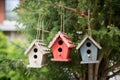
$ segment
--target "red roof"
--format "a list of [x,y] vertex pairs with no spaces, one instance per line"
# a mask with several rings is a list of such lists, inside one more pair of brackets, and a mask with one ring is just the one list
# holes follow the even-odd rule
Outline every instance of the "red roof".
[[68,47],[71,48],[75,47],[74,43],[73,43],[65,33],[59,31],[55,36],[51,42],[50,43],[48,47],[51,48],[55,42],[59,37],[63,40]]

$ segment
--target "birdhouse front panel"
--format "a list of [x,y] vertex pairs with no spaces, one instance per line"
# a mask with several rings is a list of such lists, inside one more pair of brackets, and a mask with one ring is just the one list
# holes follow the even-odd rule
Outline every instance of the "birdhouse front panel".
[[80,52],[81,52],[82,60],[85,61],[89,61],[87,62],[92,61],[96,61],[97,57],[97,52],[98,50],[96,46],[88,39],[87,39],[81,47]]
[[52,47],[52,48],[54,59],[67,59],[69,56],[69,52],[70,52],[68,47],[66,45],[64,41],[59,37],[55,42]]
[[50,43],[48,47],[51,48],[52,48],[53,55],[54,59],[53,57],[51,60],[56,61],[70,61],[71,60],[70,55],[71,49],[76,46],[74,44],[65,33],[59,31],[55,36],[51,42]]
[[41,65],[42,55],[41,53],[40,55],[40,52],[36,46],[34,46],[30,51],[29,55],[28,53],[29,60],[29,64],[30,62],[29,66],[34,67],[40,66]]
[[51,50],[45,46],[47,45],[45,44],[40,40],[36,39],[37,40],[34,40],[25,52],[25,54],[27,54],[29,59],[29,63],[28,67],[33,68],[40,68],[45,65],[45,61],[48,53],[51,53],[49,51]]

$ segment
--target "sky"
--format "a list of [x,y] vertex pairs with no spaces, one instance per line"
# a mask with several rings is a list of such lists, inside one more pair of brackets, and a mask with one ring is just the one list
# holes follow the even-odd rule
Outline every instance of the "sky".
[[18,5],[20,1],[18,0],[5,0],[5,5],[6,3],[5,8],[6,6],[6,11],[11,11]]

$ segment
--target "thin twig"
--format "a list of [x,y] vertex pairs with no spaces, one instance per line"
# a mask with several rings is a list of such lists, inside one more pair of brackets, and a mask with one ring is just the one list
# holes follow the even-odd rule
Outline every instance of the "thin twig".
[[119,70],[115,72],[111,75],[106,78],[109,79],[115,76],[116,74],[117,76],[120,72],[120,70]]
[[80,10],[73,8],[63,5],[63,4],[56,3],[54,4],[60,7],[62,7],[73,12],[75,12],[81,15]]
[[34,28],[34,29],[43,31],[44,32],[49,33],[49,31],[47,30],[43,30],[39,28]]

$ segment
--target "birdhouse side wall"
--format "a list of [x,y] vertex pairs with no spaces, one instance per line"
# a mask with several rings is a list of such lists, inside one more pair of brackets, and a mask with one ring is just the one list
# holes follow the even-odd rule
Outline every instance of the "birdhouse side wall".
[[[96,61],[97,59],[97,55],[98,49],[90,40],[86,40],[82,46],[81,45],[80,52],[81,56],[83,61]],[[88,43],[92,44],[88,47],[87,44]],[[88,53],[89,52],[91,53]]]
[[73,49],[70,48],[69,47],[66,55],[66,58],[70,58],[71,56],[70,57],[71,51]]
[[62,57],[66,59],[68,59],[70,57],[71,49],[70,47],[69,49],[65,43],[62,47],[63,47]]
[[[52,47],[52,50],[54,58],[67,58],[68,56],[69,49],[65,43],[66,42],[63,42],[63,40],[59,37],[55,42]],[[59,44],[59,41],[61,41],[64,43],[60,44]]]
[[42,60],[42,56],[43,56],[39,50],[36,52],[34,52],[34,49],[38,49],[37,48],[35,45],[30,51],[29,55],[28,53],[29,61],[30,65],[32,66],[36,66],[41,65]]
[[42,65],[44,65],[46,61],[47,57],[47,54],[44,54],[42,58],[41,66]]

